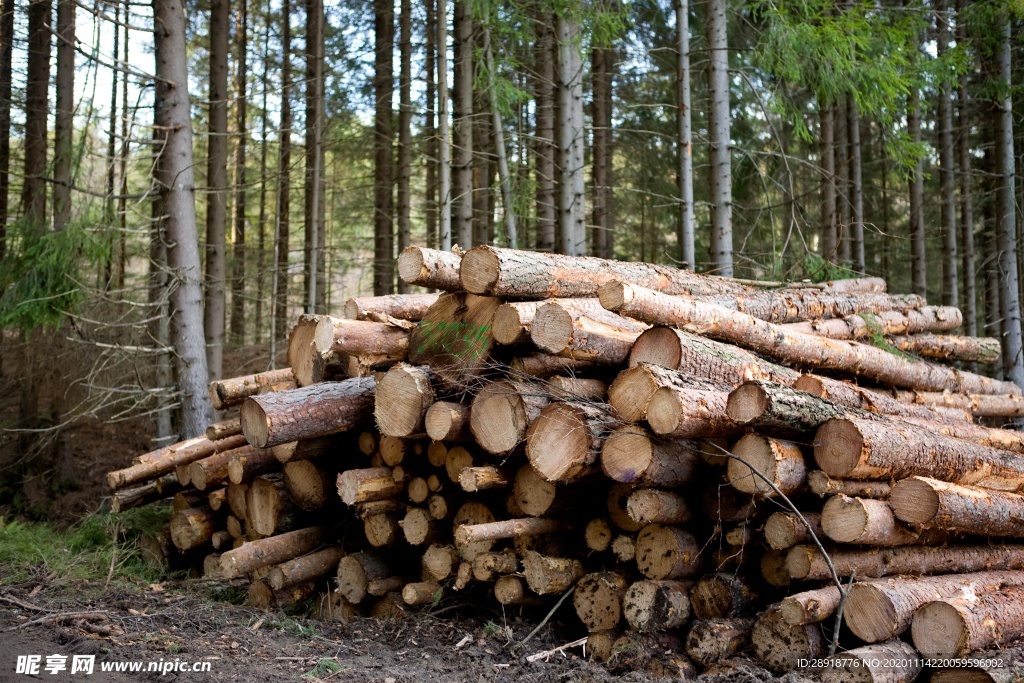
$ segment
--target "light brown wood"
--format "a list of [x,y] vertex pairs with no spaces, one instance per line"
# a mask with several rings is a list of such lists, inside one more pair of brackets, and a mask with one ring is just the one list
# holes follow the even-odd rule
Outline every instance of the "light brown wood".
[[214,441],[241,434],[241,427],[238,417],[207,425],[206,434],[207,439]]
[[456,547],[461,548],[473,543],[484,541],[490,541],[521,536],[528,536],[567,531],[573,527],[567,520],[536,517],[529,517],[521,519],[511,519],[479,524],[456,526],[454,534]]
[[780,511],[772,514],[765,522],[764,533],[765,540],[771,548],[778,550],[784,550],[802,543],[810,542],[812,534],[819,539],[824,539],[824,532],[821,526],[821,513],[802,512],[804,520],[810,523],[810,527],[794,513]]
[[915,334],[925,332],[939,332],[956,330],[962,323],[962,315],[960,310],[953,306],[924,306],[919,309],[902,311],[895,310],[878,312],[869,316],[851,315],[840,318],[834,318],[819,320],[810,320],[786,324],[786,329],[805,334],[813,334],[834,339],[860,339],[880,335]]
[[428,408],[424,418],[425,432],[435,441],[453,441],[457,442],[472,440],[472,433],[470,429],[470,410],[469,406],[447,401],[437,401]]
[[898,391],[895,399],[901,403],[919,408],[926,406],[934,408],[945,408],[964,411],[978,417],[1024,417],[1024,397],[1015,395],[973,395],[951,392],[932,392]]
[[382,435],[396,437],[407,437],[424,431],[424,418],[429,407],[435,400],[434,384],[435,380],[433,372],[425,366],[415,366],[404,363],[399,363],[387,371],[377,387],[374,414],[377,426]]
[[[478,501],[467,501],[456,511],[452,521],[453,534],[460,526],[467,525],[489,524],[495,521],[494,515],[486,505]],[[464,561],[472,562],[478,554],[490,551],[493,544],[492,540],[484,539],[469,542],[456,546]]]
[[370,297],[355,297],[347,300],[344,307],[345,318],[356,320],[372,320],[378,316],[386,316],[402,320],[415,321],[421,320],[430,306],[436,302],[439,295],[435,294],[400,294]]
[[294,558],[282,563],[271,569],[267,576],[266,580],[271,589],[277,591],[286,587],[331,574],[335,574],[342,555],[341,549],[337,547],[329,547],[316,552]]
[[583,310],[573,305],[566,305],[554,300],[538,308],[531,329],[531,341],[542,351],[579,360],[583,360],[605,365],[615,365],[623,363],[628,357],[634,341],[648,325],[615,314],[598,307],[591,310]]
[[445,468],[447,474],[450,481],[457,484],[459,483],[461,474],[465,469],[473,467],[474,463],[474,459],[472,453],[462,446],[456,446],[449,449],[446,455]]
[[1001,352],[1000,340],[993,338],[930,334],[919,334],[889,337],[886,341],[901,351],[929,359],[945,361],[956,361],[970,363],[991,363],[999,359]]
[[348,362],[349,358],[372,359],[371,366],[383,368],[407,358],[409,331],[400,325],[360,320],[316,316],[311,333],[299,334],[300,328],[296,328],[289,341],[288,358],[299,386],[307,386],[348,372]]
[[736,575],[722,572],[701,577],[690,591],[690,600],[695,617],[702,620],[744,616],[752,611],[757,597],[752,588]]
[[259,568],[280,563],[311,551],[319,546],[325,535],[326,529],[322,527],[311,527],[248,542],[241,546],[221,555],[222,574],[229,579],[244,575]]
[[639,489],[630,494],[626,506],[629,516],[639,524],[682,524],[691,520],[692,514],[684,497],[676,492],[656,489]]
[[[249,481],[260,475],[280,470],[280,462],[275,456],[271,449],[252,449],[248,451],[244,451],[235,455],[228,463],[227,470],[229,483],[239,484]],[[193,483],[198,487],[194,474]]]
[[896,521],[889,503],[881,500],[853,498],[839,494],[829,499],[822,511],[821,522],[824,533],[837,542],[863,545],[882,546],[894,546],[941,542],[944,535],[940,532],[917,533],[901,525]]
[[446,462],[448,449],[447,445],[443,442],[435,441],[428,446],[427,453],[427,459],[430,465],[437,467],[444,467]]
[[687,578],[695,576],[700,569],[699,547],[693,535],[680,527],[653,524],[644,527],[637,537],[635,551],[638,569],[646,578],[658,580]]
[[638,363],[620,372],[608,390],[608,402],[615,415],[627,423],[632,423],[647,419],[648,405],[658,390],[665,387],[674,387],[682,391],[724,391],[727,386],[710,380],[703,380],[663,367],[646,363]]
[[584,533],[584,540],[588,549],[595,552],[605,552],[610,548],[613,536],[613,532],[610,523],[606,518],[598,517],[590,520],[587,524]]
[[218,380],[211,382],[209,390],[212,405],[215,410],[223,410],[242,403],[248,398],[258,394],[290,388],[294,388],[295,382],[293,374],[290,367],[276,370],[233,378]]
[[405,604],[412,606],[426,606],[435,604],[440,601],[443,590],[439,583],[431,582],[414,582],[406,584],[402,590],[402,598]]
[[699,328],[703,335],[736,344],[782,362],[861,375],[881,383],[905,388],[940,391],[952,388],[967,393],[996,394],[1021,394],[1021,389],[1011,382],[1001,381],[923,361],[911,361],[870,345],[795,333],[775,324],[759,320],[751,316],[697,300],[670,296],[637,286],[613,281],[603,286],[599,295],[606,308],[651,324],[691,325]]
[[396,498],[402,494],[404,487],[402,483],[394,481],[391,470],[385,467],[348,470],[342,472],[338,475],[337,484],[338,493],[344,503],[348,505]]
[[902,633],[910,627],[915,610],[928,602],[950,598],[960,595],[980,595],[997,591],[1007,587],[1024,585],[1024,571],[992,571],[966,574],[912,578],[897,577],[855,583],[850,589],[843,612],[844,622],[857,637],[868,643],[883,642]]
[[581,562],[573,558],[551,557],[532,551],[527,551],[523,557],[523,573],[529,587],[533,592],[542,595],[554,593],[562,593],[571,587],[585,574]]
[[885,424],[873,420],[849,417],[827,421],[816,433],[814,453],[818,466],[830,476],[863,479],[902,478],[916,475],[929,476],[959,483],[1009,491],[1024,489],[1024,459],[1009,452],[978,445],[940,434],[924,427],[891,421]]
[[264,448],[291,441],[329,435],[353,429],[370,417],[373,411],[375,381],[371,378],[354,378],[336,382],[325,382],[306,387],[248,398],[242,406],[240,414],[243,433],[251,445]]
[[641,580],[630,585],[622,600],[624,615],[631,628],[640,632],[648,632],[661,631],[680,627],[688,621],[691,611],[689,592],[691,583],[671,580]]
[[605,439],[601,453],[601,470],[612,480],[637,486],[655,486],[670,487],[685,484],[693,478],[700,458],[696,443],[688,440],[675,440],[653,436],[641,427],[634,425],[626,425],[615,430]]
[[408,359],[411,364],[429,365],[444,385],[459,388],[464,387],[477,377],[487,364],[494,341],[491,332],[491,319],[502,300],[460,292],[441,294],[436,303],[431,306],[411,334]]
[[170,538],[176,548],[180,551],[185,552],[209,543],[216,528],[217,519],[215,513],[208,507],[204,506],[177,511],[172,514],[170,522]]
[[826,667],[822,670],[821,679],[822,683],[847,683],[853,681],[857,683],[913,683],[925,670],[925,665],[920,655],[912,646],[899,640],[893,640],[888,642],[869,645],[845,651],[828,658]]
[[782,618],[788,623],[795,626],[821,622],[834,616],[841,602],[843,592],[835,585],[806,591],[792,595],[783,599],[780,606]]
[[613,539],[611,546],[612,554],[620,564],[628,564],[634,562],[636,558],[636,539],[629,535],[625,534],[620,534]]
[[686,651],[689,657],[699,664],[709,666],[725,660],[744,649],[749,645],[753,619],[741,618],[715,619],[695,622],[687,635],[686,644]]
[[410,502],[418,505],[426,502],[430,495],[430,491],[426,479],[422,477],[414,477],[409,480],[407,487],[407,494]]
[[[271,448],[273,455],[281,464],[294,460],[308,460],[326,456],[334,456],[345,451],[345,441],[337,436],[328,436],[318,438],[287,442]],[[372,447],[370,453],[374,452]]]
[[424,580],[442,581],[452,576],[459,564],[460,558],[456,549],[453,545],[431,544],[424,553],[422,561]]
[[629,497],[634,490],[631,484],[616,482],[609,487],[606,499],[606,507],[611,521],[617,528],[630,533],[639,531],[644,525],[638,523],[629,515],[627,507]]
[[288,461],[284,466],[284,481],[285,489],[293,502],[300,508],[307,511],[319,510],[332,500],[336,500],[336,469],[324,467],[307,460]]
[[556,376],[548,379],[548,387],[554,398],[565,401],[585,401],[606,402],[608,391],[608,384],[603,380],[562,376]]
[[755,621],[751,634],[751,645],[756,656],[771,672],[782,673],[796,669],[800,659],[814,659],[824,656],[826,648],[823,636],[816,624],[802,625],[791,625],[783,619],[778,605],[773,605]]
[[354,605],[359,604],[369,595],[367,589],[370,581],[388,578],[395,575],[395,571],[390,563],[381,554],[361,552],[346,555],[340,559],[337,569],[337,584],[338,590],[347,601]]
[[527,430],[526,439],[526,454],[531,464],[542,477],[552,482],[569,481],[582,478],[594,473],[605,436],[618,423],[606,411],[594,404],[578,402],[572,403],[564,402],[552,404],[545,408]]
[[1002,536],[1019,537],[1024,536],[1024,496],[1016,494],[953,484],[926,477],[915,476],[896,482],[888,499],[896,517],[908,523],[928,525],[951,531],[989,536]]
[[[859,578],[879,577],[903,574],[943,574],[962,572],[974,572],[992,569],[1024,569],[1024,547],[1016,545],[959,545],[942,547],[914,546],[862,549],[830,549],[829,554],[840,578],[854,575]],[[794,580],[831,580],[831,573],[823,557],[815,547],[805,545],[792,547],[786,557],[786,567]]]
[[375,548],[389,548],[395,546],[403,536],[397,513],[367,514],[363,519],[363,533],[369,545]]
[[622,619],[624,598],[629,584],[625,574],[614,572],[599,572],[584,575],[577,583],[573,596],[573,602],[577,615],[589,632],[616,629]]
[[739,491],[766,498],[771,498],[778,495],[775,489],[753,471],[752,467],[762,474],[783,494],[788,495],[802,488],[806,481],[806,465],[800,447],[795,443],[757,434],[748,434],[740,439],[732,448],[732,452],[738,459],[730,458],[727,467],[727,476],[730,484]]
[[1024,636],[1024,586],[1009,586],[995,592],[969,593],[927,603],[914,612],[911,630],[914,645],[924,657],[943,658],[962,656],[981,650],[1007,645]]
[[417,546],[429,544],[439,535],[440,530],[438,520],[433,519],[427,510],[422,508],[410,507],[400,523],[405,539],[410,545]]
[[811,470],[807,477],[808,487],[812,492],[820,497],[824,497],[839,494],[863,498],[872,498],[885,499],[890,495],[891,483],[883,481],[867,481],[840,479],[834,479],[821,470]]
[[510,375],[521,379],[531,377],[535,377],[539,379],[546,379],[559,374],[572,373],[585,373],[597,367],[593,362],[562,357],[540,352],[532,352],[532,353],[514,358],[510,364]]
[[540,601],[537,596],[529,590],[524,579],[517,576],[502,576],[495,581],[493,592],[496,600],[502,605],[529,604],[535,604]]
[[509,489],[512,485],[512,481],[506,472],[497,467],[491,466],[481,466],[477,467],[463,467],[459,473],[459,484],[465,492],[472,493],[485,490],[502,489]]
[[251,459],[253,464],[248,468],[253,477],[258,470],[266,471],[272,469],[276,462],[269,450],[258,449],[249,445],[244,445],[238,448],[226,451],[220,451],[190,464],[188,482],[198,490],[203,491],[229,482],[230,466],[232,461],[241,458],[239,484],[246,478],[246,463]]
[[246,491],[246,529],[248,534],[260,537],[267,537],[283,530],[286,525],[285,518],[292,510],[292,501],[284,494],[283,483],[279,477],[272,479],[266,476],[260,476],[252,481]]
[[410,284],[450,291],[457,291],[463,288],[459,279],[459,273],[462,257],[456,253],[420,247],[410,246],[401,252],[398,259],[398,274],[403,281]]
[[519,569],[519,562],[515,552],[510,549],[504,551],[483,553],[477,556],[472,563],[474,580],[487,582],[494,581],[501,575],[508,575],[516,573]]
[[339,592],[329,587],[316,602],[312,614],[313,618],[344,623],[350,623],[361,616],[359,610],[345,599]]
[[379,449],[381,458],[385,465],[393,468],[400,465],[405,459],[407,451],[411,449],[411,445],[410,441],[402,437],[390,436],[382,436],[380,440]]
[[485,451],[497,455],[504,455],[515,449],[526,437],[528,427],[537,419],[550,402],[550,393],[538,383],[510,380],[489,383],[478,391],[472,402],[470,417],[471,430],[477,442]]
[[655,391],[647,405],[646,418],[653,432],[666,437],[678,439],[701,437],[722,437],[735,435],[743,431],[729,417],[727,413],[728,392],[716,390],[684,389],[667,385]]
[[528,463],[520,468],[516,475],[513,486],[513,494],[516,504],[524,514],[536,517],[564,511],[567,506],[564,494],[564,487],[560,487],[546,480],[537,473],[533,466]]
[[[924,405],[915,405],[912,401],[905,403],[884,392],[856,386],[851,383],[811,374],[800,375],[793,385],[794,389],[827,399],[838,405],[882,414],[925,419],[946,422],[971,422],[970,415],[962,410],[952,410],[936,407],[934,410]],[[904,395],[911,392],[898,392],[898,395]]]
[[180,467],[188,467],[191,463],[219,452],[229,451],[246,445],[245,436],[235,435],[219,441],[212,441],[203,436],[181,442],[138,456],[130,467],[108,473],[106,479],[107,486],[112,489],[118,489],[159,477],[174,472]]
[[613,630],[588,633],[586,648],[587,657],[592,661],[600,663],[608,660],[612,656],[614,642],[622,635],[617,631]]

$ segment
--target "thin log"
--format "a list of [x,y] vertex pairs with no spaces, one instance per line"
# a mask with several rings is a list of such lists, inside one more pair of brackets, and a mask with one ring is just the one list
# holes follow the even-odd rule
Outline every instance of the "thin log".
[[373,411],[375,388],[374,378],[353,378],[338,382],[327,382],[293,390],[249,398],[243,406],[240,413],[243,432],[250,444],[264,448],[292,441],[329,435],[353,429],[369,418]]
[[[234,484],[239,484],[247,482],[260,475],[280,469],[280,462],[275,456],[271,449],[256,449],[251,447],[247,450],[244,446],[228,463],[227,469],[228,481]],[[200,488],[194,472],[191,478],[194,485]]]
[[240,420],[236,417],[231,419],[207,425],[206,434],[207,439],[214,441],[241,434]]
[[295,380],[290,367],[261,373],[211,382],[209,392],[212,405],[215,410],[224,410],[230,407],[241,404],[248,398],[259,394],[294,388]]
[[294,558],[278,565],[272,569],[267,576],[266,580],[271,589],[276,591],[294,585],[335,573],[343,554],[339,547],[329,547],[316,552]]
[[1024,417],[1024,397],[1015,395],[996,395],[966,394],[950,392],[897,391],[896,400],[903,404],[919,407],[929,406],[935,408],[944,408],[967,411],[975,417]]
[[924,306],[916,310],[912,309],[904,311],[892,310],[864,316],[857,315],[821,320],[811,320],[786,324],[786,329],[804,334],[811,334],[836,339],[860,339],[869,337],[951,331],[960,327],[963,321],[961,311],[953,306]]
[[1000,357],[1001,347],[999,340],[994,338],[928,334],[889,337],[886,341],[901,351],[930,359],[951,362],[982,363],[992,363]]
[[688,440],[676,440],[652,436],[639,426],[628,425],[617,429],[605,439],[601,453],[601,467],[605,474],[614,481],[641,486],[654,486],[667,487],[676,486],[689,482],[693,477],[699,461],[699,449],[695,442]]
[[597,367],[593,362],[556,356],[540,352],[535,352],[515,358],[510,363],[510,376],[521,378],[535,377],[541,379],[546,379],[559,374],[587,372]]
[[363,533],[369,545],[375,548],[389,548],[395,546],[403,536],[403,532],[397,514],[389,513],[365,515],[363,519]]
[[[453,531],[462,526],[467,526],[483,524],[489,524],[496,521],[494,515],[488,507],[479,501],[470,501],[463,504],[454,515],[452,522]],[[477,555],[490,551],[493,544],[493,540],[485,539],[471,540],[464,544],[456,546],[463,560],[471,563]]]
[[531,604],[536,604],[540,601],[537,595],[531,592],[523,579],[517,576],[502,576],[497,579],[494,585],[493,592],[496,600],[502,605]]
[[137,457],[132,466],[108,473],[106,479],[109,488],[118,489],[174,472],[177,468],[183,466],[187,468],[193,462],[220,452],[228,451],[246,445],[245,436],[235,435],[219,441],[212,441],[205,437],[199,437],[165,447]]
[[562,376],[554,376],[548,382],[548,386],[552,394],[556,399],[566,401],[587,401],[606,402],[609,387],[606,382],[596,379],[581,378]]
[[614,482],[609,488],[606,500],[606,507],[610,519],[617,528],[630,533],[638,532],[644,525],[638,523],[628,514],[628,500],[634,489],[629,483]]
[[254,463],[262,463],[261,467],[270,467],[268,461],[276,463],[270,451],[256,448],[247,444],[232,450],[215,452],[214,454],[190,464],[188,480],[196,489],[201,491],[227,483],[229,479],[229,465],[235,458],[245,458],[245,462],[251,458]]
[[311,527],[252,541],[221,555],[222,574],[229,579],[241,576],[262,567],[280,563],[312,551],[320,545],[327,531],[326,527]]
[[410,284],[449,291],[457,291],[462,289],[459,274],[462,257],[455,253],[420,247],[411,246],[402,251],[398,259],[398,274],[403,281]]
[[499,575],[508,575],[516,573],[519,569],[519,561],[514,551],[509,548],[502,552],[489,552],[478,555],[472,562],[474,580],[488,582],[496,580]]
[[794,384],[793,388],[831,401],[836,404],[882,414],[904,417],[915,417],[943,422],[971,422],[970,415],[960,410],[930,409],[926,406],[903,402],[884,392],[860,387],[850,383],[830,378],[806,374],[800,376]]
[[443,590],[440,584],[433,582],[413,582],[405,585],[402,591],[402,598],[405,604],[412,606],[425,606],[435,604],[439,602],[443,593]]
[[491,541],[519,536],[536,535],[561,532],[570,530],[572,526],[567,520],[536,517],[529,518],[504,520],[481,524],[456,526],[454,534],[456,547],[462,547],[479,541]]
[[370,320],[377,316],[383,315],[397,319],[415,322],[421,320],[430,306],[437,302],[438,294],[399,294],[392,295],[369,297],[357,297],[351,298],[346,301],[344,310],[345,318],[356,320]]
[[702,297],[703,301],[765,321],[777,324],[783,324],[827,318],[839,318],[856,314],[867,315],[896,311],[903,313],[919,309],[925,305],[924,298],[916,295],[894,295],[878,292],[843,292],[835,290],[808,288],[787,288],[768,291],[756,291],[737,296]]
[[834,616],[842,601],[842,591],[835,585],[806,591],[792,595],[783,599],[780,606],[782,618],[788,623],[795,626],[821,622]]
[[595,552],[605,552],[610,548],[613,536],[613,532],[610,523],[607,519],[600,517],[592,519],[588,522],[584,532],[584,541],[588,549]]
[[399,326],[385,323],[319,316],[311,335],[293,335],[289,342],[288,358],[299,386],[307,386],[347,371],[348,357],[366,358],[373,357],[373,364],[377,366],[393,364],[406,358],[409,346],[409,331]]
[[808,487],[812,492],[820,497],[830,496],[840,494],[855,497],[884,499],[888,498],[891,488],[891,483],[883,481],[869,481],[834,479],[821,470],[811,470],[807,477]]
[[512,481],[499,467],[489,466],[480,467],[467,467],[460,469],[458,482],[465,492],[473,493],[484,490],[505,489],[512,487]]
[[[1024,569],[1024,546],[1013,545],[995,546],[964,545],[943,547],[914,546],[862,549],[831,549],[829,555],[839,577],[873,578],[903,574],[946,574],[960,572],[977,572],[996,568],[1009,569]],[[796,546],[786,555],[786,568],[794,580],[831,580],[832,573],[820,552],[815,546]]]

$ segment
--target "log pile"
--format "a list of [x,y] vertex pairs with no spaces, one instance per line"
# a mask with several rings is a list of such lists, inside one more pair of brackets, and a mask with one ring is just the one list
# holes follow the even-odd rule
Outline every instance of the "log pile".
[[[303,315],[290,336],[288,368],[211,384],[217,409],[238,413],[195,438],[143,455],[107,477],[117,509],[175,497],[168,539],[149,554],[199,558],[211,577],[249,580],[252,605],[284,607],[313,598],[320,614],[333,618],[395,615],[464,594],[487,596],[501,605],[549,610],[569,591],[592,658],[674,677],[752,656],[778,674],[817,661],[825,680],[913,681],[923,670],[918,656],[949,659],[1006,646],[1024,635],[1024,542],[1024,434],[1001,426],[1024,413],[1020,387],[963,368],[994,360],[996,340],[952,336],[962,319],[957,308],[928,306],[921,297],[891,295],[877,278],[770,288],[658,266],[479,247],[462,255],[412,247],[401,255],[398,272],[407,281],[442,293],[351,299],[342,318]],[[907,662],[902,668],[877,668],[879,658]]]

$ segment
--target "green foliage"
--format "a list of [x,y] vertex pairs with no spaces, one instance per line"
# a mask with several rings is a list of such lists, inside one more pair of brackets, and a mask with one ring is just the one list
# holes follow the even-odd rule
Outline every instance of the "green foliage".
[[97,234],[87,229],[82,222],[73,223],[61,232],[45,230],[21,220],[9,227],[9,248],[0,264],[0,328],[18,328],[26,331],[41,327],[56,326],[65,314],[76,309],[84,299],[82,272],[86,264],[98,262],[107,256],[109,244]]
[[826,260],[816,253],[808,252],[804,257],[802,266],[807,278],[812,282],[817,283],[861,277],[860,274],[844,266]]
[[881,349],[906,360],[919,360],[916,356],[901,350],[891,344],[884,336],[884,328],[875,315],[869,313],[865,313],[860,315],[865,321],[869,335],[868,342],[877,348]]
[[320,658],[317,662],[313,669],[303,676],[305,678],[318,678],[327,675],[337,673],[343,669],[336,659],[330,658]]

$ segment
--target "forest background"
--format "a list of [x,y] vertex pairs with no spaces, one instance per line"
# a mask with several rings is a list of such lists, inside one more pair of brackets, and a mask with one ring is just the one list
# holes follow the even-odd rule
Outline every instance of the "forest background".
[[1020,68],[1024,6],[1017,0],[841,1],[615,0],[253,0],[0,0],[0,464],[4,469],[2,501],[24,511],[43,505],[49,491],[76,485],[75,447],[66,431],[89,420],[128,427],[152,446],[199,434],[213,418],[205,390],[209,379],[280,363],[288,331],[300,312],[336,312],[350,295],[406,291],[395,276],[395,256],[408,244],[448,248],[488,244],[652,262],[759,280],[829,279],[861,273],[885,277],[894,292],[915,292],[964,310],[964,333],[1000,337],[1005,352],[991,372],[1024,383],[1020,319],[1024,177],[1014,171],[1024,144],[1024,69]]

